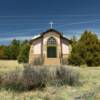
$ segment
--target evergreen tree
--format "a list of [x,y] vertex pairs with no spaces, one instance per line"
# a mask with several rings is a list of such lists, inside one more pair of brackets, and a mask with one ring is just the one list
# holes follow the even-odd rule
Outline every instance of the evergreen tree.
[[20,45],[20,41],[15,39],[14,39],[11,44],[10,48],[12,52],[11,54],[12,58],[11,56],[12,59],[17,59],[18,54],[19,56]]
[[30,46],[28,41],[23,41],[21,46],[20,51],[18,57],[19,58],[17,58],[19,63],[28,63],[29,58],[29,54]]
[[69,64],[78,65],[87,64],[89,66],[99,66],[100,64],[100,43],[96,35],[97,34],[95,34],[91,32],[85,31],[82,35],[80,39],[78,39],[80,40],[76,42],[78,43],[74,43],[72,47],[72,51],[70,56],[69,59]]
[[6,58],[5,54],[4,50],[5,52],[5,46],[1,45],[3,46],[0,46],[0,59],[5,59]]

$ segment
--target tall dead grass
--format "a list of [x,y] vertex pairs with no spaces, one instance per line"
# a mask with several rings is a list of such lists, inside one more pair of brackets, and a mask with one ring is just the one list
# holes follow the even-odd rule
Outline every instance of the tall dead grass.
[[14,71],[2,76],[1,75],[0,82],[1,82],[0,85],[1,89],[3,87],[7,89],[17,90],[19,91],[36,89],[40,89],[47,86],[47,85],[60,86],[65,85],[69,85],[74,86],[79,84],[79,73],[75,71],[68,67],[60,66],[37,66],[29,65],[25,65],[23,71]]

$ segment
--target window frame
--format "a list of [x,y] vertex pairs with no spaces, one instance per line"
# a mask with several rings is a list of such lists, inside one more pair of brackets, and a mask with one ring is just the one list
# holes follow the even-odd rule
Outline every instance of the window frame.
[[57,45],[57,42],[55,38],[54,37],[50,37],[47,42],[47,44],[48,46]]

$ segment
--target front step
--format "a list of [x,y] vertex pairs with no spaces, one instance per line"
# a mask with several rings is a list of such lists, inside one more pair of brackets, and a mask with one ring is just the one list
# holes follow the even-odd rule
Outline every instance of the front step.
[[47,58],[44,60],[44,64],[47,65],[60,65],[60,59],[58,58]]

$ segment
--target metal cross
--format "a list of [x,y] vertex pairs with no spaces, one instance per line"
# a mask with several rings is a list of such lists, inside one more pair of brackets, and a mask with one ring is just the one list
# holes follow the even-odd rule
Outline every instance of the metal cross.
[[55,23],[51,22],[49,23],[52,30],[53,27],[53,24]]

